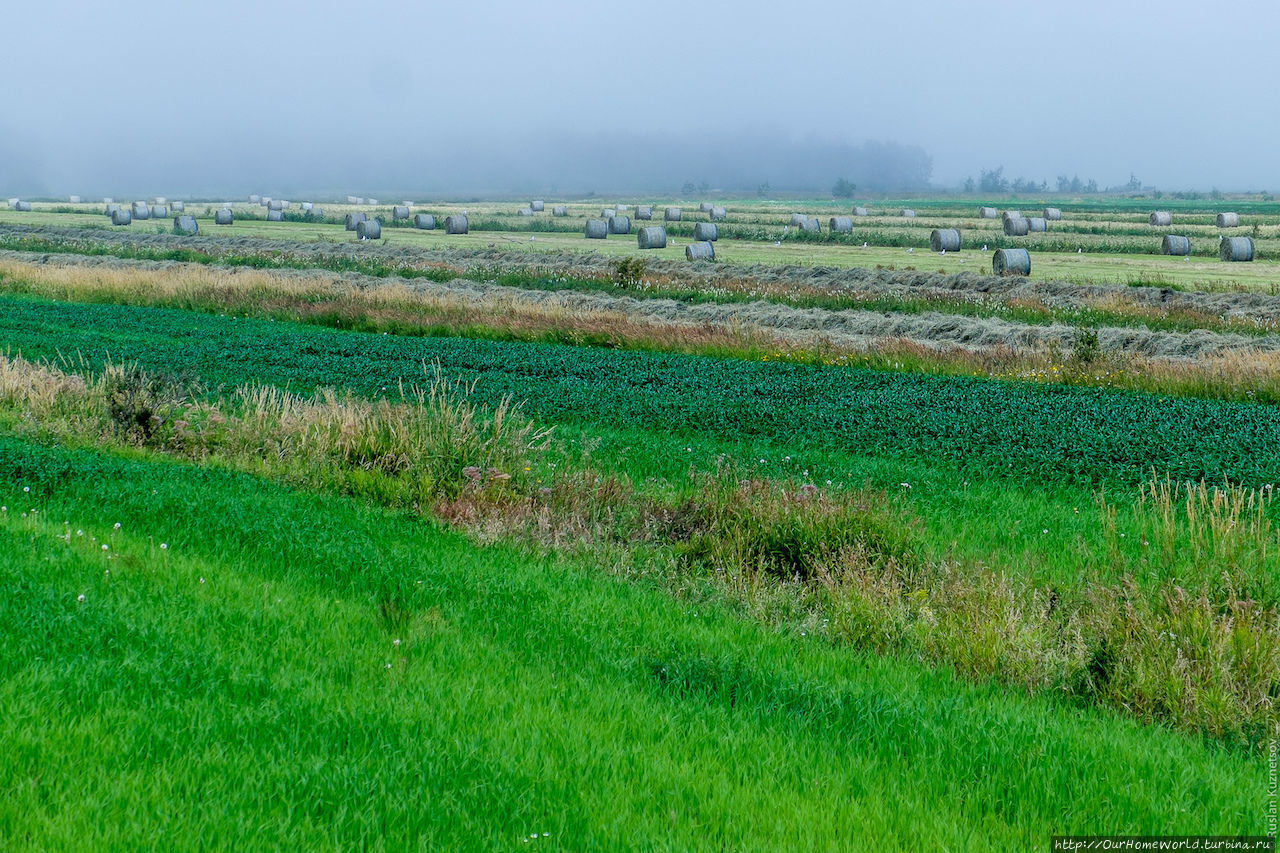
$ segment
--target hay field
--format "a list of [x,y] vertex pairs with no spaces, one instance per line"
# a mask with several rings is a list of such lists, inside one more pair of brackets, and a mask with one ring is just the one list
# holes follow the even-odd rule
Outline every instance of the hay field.
[[[666,250],[639,252],[633,235],[586,241],[580,229],[605,203],[577,199],[566,217],[518,216],[516,201],[415,206],[438,217],[467,210],[473,231],[459,237],[384,222],[383,240],[360,242],[331,219],[353,206],[325,204],[326,221],[265,222],[245,203],[232,226],[212,226],[210,205],[188,203],[202,233],[174,236],[163,221],[108,228],[96,206],[36,202],[32,213],[0,212],[0,665],[7,674],[0,725],[0,846],[68,846],[105,834],[119,848],[142,845],[154,830],[273,846],[447,845],[456,828],[488,848],[543,839],[566,849],[627,847],[647,833],[679,846],[843,848],[860,831],[896,847],[1037,848],[1053,833],[1267,833],[1267,760],[1280,728],[1280,330],[1280,210],[1261,200],[1160,203],[1197,246],[1190,260],[1152,255],[1151,200],[1068,201],[1047,235],[1008,239],[968,201],[908,199],[878,203],[851,235],[828,236],[824,221],[849,205],[728,199],[716,263],[684,261],[697,200],[640,200],[685,209]],[[1238,210],[1262,260],[1217,262],[1213,208]],[[981,242],[1032,247],[1032,277],[994,278]],[[926,250],[932,227],[960,227],[966,248],[940,256]],[[139,820],[104,820],[86,803],[143,803]],[[174,809],[174,787],[217,792],[216,806]],[[816,238],[787,225],[796,210],[824,219]],[[911,222],[884,213],[912,206]]]

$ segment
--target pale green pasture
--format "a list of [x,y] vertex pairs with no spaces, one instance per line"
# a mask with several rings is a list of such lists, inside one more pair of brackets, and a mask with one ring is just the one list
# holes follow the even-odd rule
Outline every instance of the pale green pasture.
[[[1144,254],[1045,252],[1034,249],[1039,237],[1031,236],[1024,243],[1033,251],[1032,279],[1118,284],[1153,283],[1199,290],[1241,289],[1274,292],[1280,284],[1280,263],[1271,260],[1232,265],[1201,256],[1180,258]],[[717,258],[725,263],[742,264],[888,268],[930,271],[990,273],[991,253],[972,247],[942,256],[927,251],[927,231],[916,224],[921,233],[921,247],[858,245],[813,242],[721,239],[716,245]],[[389,227],[382,230],[385,242],[430,248],[490,248],[523,253],[593,252],[616,257],[639,255],[682,260],[689,238],[672,236],[666,249],[639,251],[634,234],[611,236],[606,240],[588,240],[579,232],[475,231],[465,235],[446,235],[441,227],[431,231]],[[340,225],[239,219],[232,226],[215,226],[205,217],[206,205],[192,203],[187,209],[200,223],[203,235],[250,236],[293,241],[355,241],[355,236]],[[53,205],[39,205],[30,214],[0,209],[0,223],[105,227],[100,205],[83,205],[84,213],[52,212]],[[466,209],[469,216],[490,218],[513,208],[511,204],[433,205],[414,208],[441,216]],[[171,229],[172,219],[138,221],[126,229],[143,235]],[[570,205],[569,222],[599,213],[599,203]],[[901,218],[867,217],[858,227],[903,227]],[[960,223],[967,245],[979,246],[982,235],[973,221]],[[329,217],[356,208],[345,205],[323,205]],[[511,217],[526,225],[525,218]]]

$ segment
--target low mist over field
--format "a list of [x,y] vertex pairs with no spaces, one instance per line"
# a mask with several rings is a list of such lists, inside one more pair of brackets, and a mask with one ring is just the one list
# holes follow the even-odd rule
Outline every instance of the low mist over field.
[[842,176],[868,192],[957,187],[991,169],[1055,188],[1057,176],[1078,176],[1106,188],[1137,180],[1164,189],[1273,190],[1280,186],[1280,166],[1263,152],[1280,119],[1269,44],[1280,17],[1272,4],[1238,3],[1227,15],[1177,2],[1150,9],[1089,2],[1050,7],[921,2],[909,11],[870,2],[798,9],[756,2],[603,6],[504,2],[448,6],[230,2],[196,8],[149,2],[121,7],[58,2],[7,9],[9,67],[27,82],[9,89],[0,123],[0,184],[10,194],[120,193],[223,194],[369,191],[432,194],[678,190],[687,185],[730,192],[826,191]]

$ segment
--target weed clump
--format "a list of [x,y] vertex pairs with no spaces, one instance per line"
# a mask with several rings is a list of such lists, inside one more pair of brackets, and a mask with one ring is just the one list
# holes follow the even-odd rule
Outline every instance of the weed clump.
[[632,289],[639,287],[647,270],[647,259],[636,257],[627,257],[615,261],[610,264],[613,274],[613,281],[619,288]]

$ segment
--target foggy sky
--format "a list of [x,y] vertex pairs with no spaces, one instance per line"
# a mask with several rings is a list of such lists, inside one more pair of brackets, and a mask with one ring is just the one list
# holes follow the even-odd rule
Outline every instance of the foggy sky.
[[[850,150],[869,141],[915,146],[932,157],[932,184],[952,188],[989,167],[1052,184],[1059,173],[1121,185],[1131,174],[1162,189],[1280,190],[1280,163],[1273,142],[1280,127],[1280,87],[1275,84],[1280,5],[1254,1],[1218,7],[1187,2],[858,2],[844,3],[684,2],[600,3],[503,0],[356,2],[53,2],[7,4],[4,15],[7,82],[0,100],[0,193],[210,195],[403,192],[409,194],[564,190],[674,189],[687,179],[793,186],[825,168],[792,169],[816,151]],[[613,153],[577,177],[572,166],[588,143]]]

